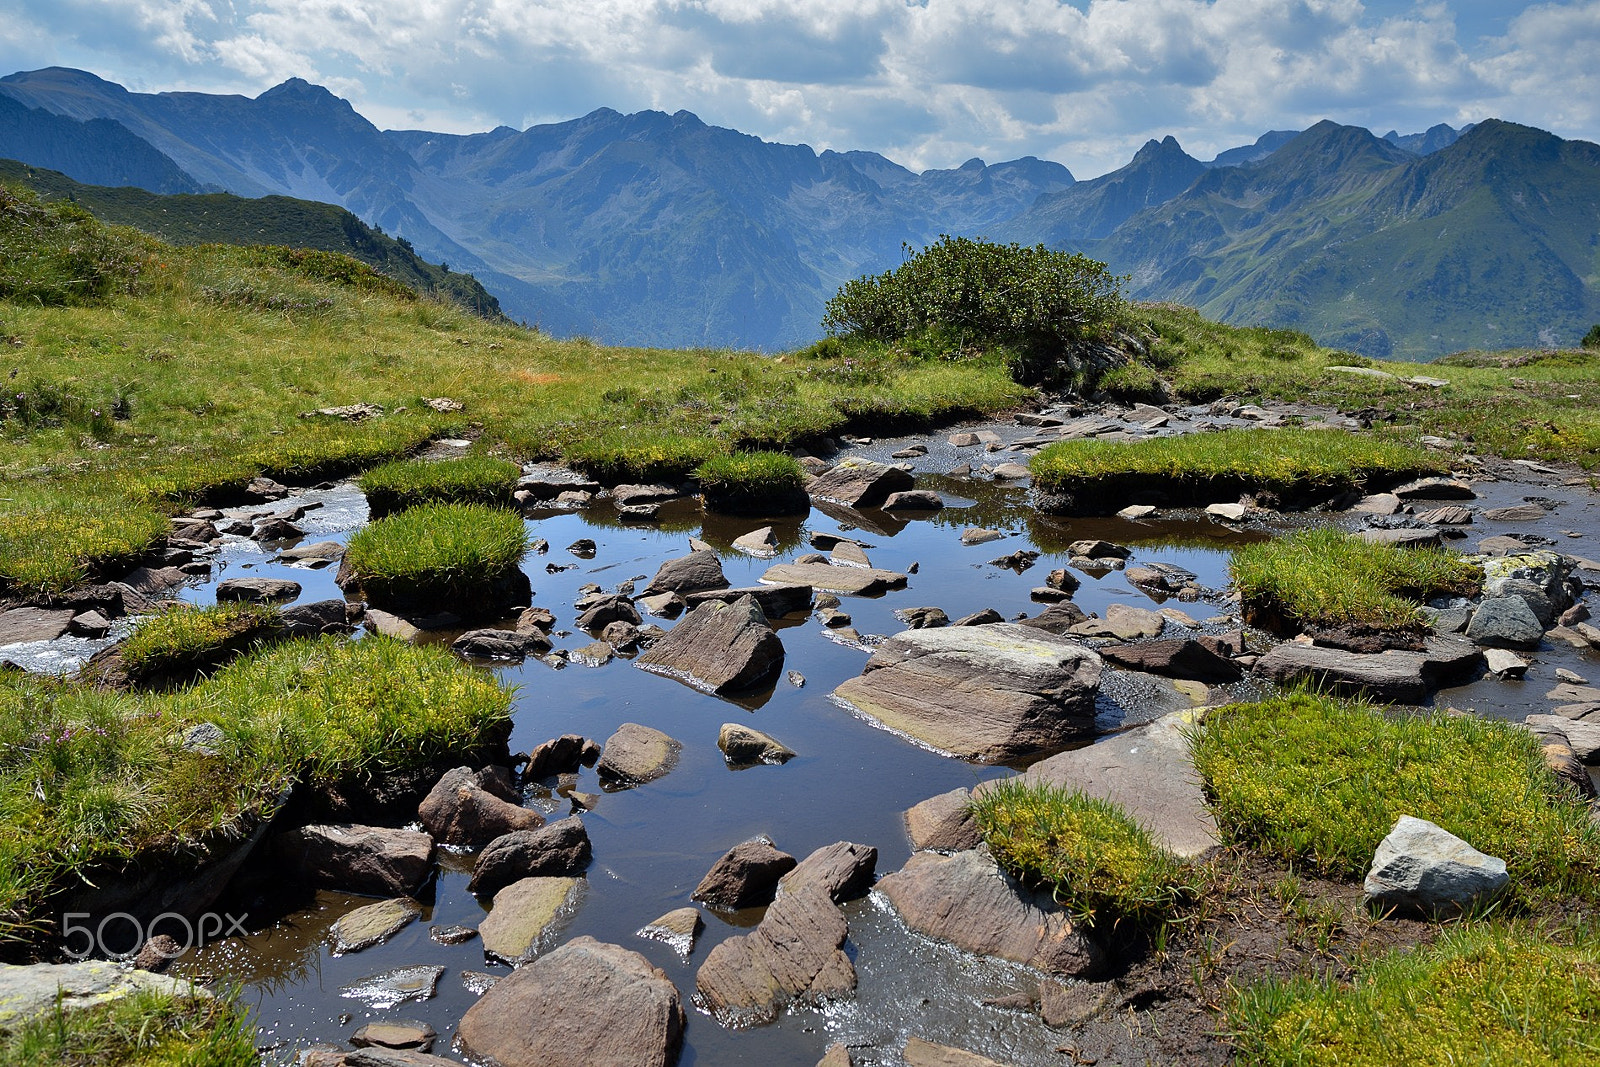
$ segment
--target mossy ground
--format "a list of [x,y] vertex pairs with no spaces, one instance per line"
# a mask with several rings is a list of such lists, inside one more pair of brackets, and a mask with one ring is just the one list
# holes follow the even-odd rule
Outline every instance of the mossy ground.
[[122,664],[130,679],[191,676],[276,636],[282,630],[277,607],[237,602],[198,608],[185,605],[142,618],[119,647]]

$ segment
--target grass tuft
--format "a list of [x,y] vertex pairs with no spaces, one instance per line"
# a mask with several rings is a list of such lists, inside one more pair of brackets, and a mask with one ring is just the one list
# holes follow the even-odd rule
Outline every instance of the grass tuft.
[[796,503],[809,510],[809,502],[804,493],[805,473],[797,461],[787,454],[767,451],[754,451],[714,457],[702,463],[696,471],[707,507],[714,511],[736,513],[763,509],[763,505]]
[[345,560],[365,594],[376,603],[437,602],[440,607],[490,599],[493,585],[515,573],[528,542],[522,518],[513,512],[477,504],[428,504],[396,513],[369,524],[350,538]]
[[1308,626],[1327,627],[1367,625],[1388,631],[1421,625],[1420,602],[1439,594],[1472,595],[1481,587],[1482,571],[1451,552],[1369,543],[1331,528],[1315,528],[1236,549],[1230,564],[1231,579],[1241,595],[1246,621],[1282,632],[1297,631]]
[[0,1034],[0,1061],[14,1067],[86,1067],[114,1063],[123,1067],[255,1067],[261,1061],[256,1046],[257,1033],[244,1009],[232,1001],[203,995],[175,996],[146,990],[104,1005],[71,1009],[60,1007],[32,1019],[7,1034]]
[[1018,779],[1006,779],[985,787],[974,796],[970,809],[989,849],[1001,865],[1028,883],[1051,886],[1056,900],[1085,926],[1108,930],[1125,923],[1145,930],[1173,920],[1196,892],[1194,874],[1181,860],[1155,843],[1151,834],[1113,803],[1047,783],[1025,783]]
[[367,498],[373,517],[379,517],[426,503],[482,504],[509,508],[520,472],[518,465],[505,460],[488,457],[464,457],[444,460],[403,460],[387,463],[369,470],[357,480]]
[[1298,692],[1255,703],[1233,704],[1212,710],[1192,739],[1194,761],[1223,838],[1340,878],[1362,878],[1377,847],[1401,814],[1428,820],[1508,864],[1511,896],[1525,903],[1561,894],[1600,898],[1600,831],[1589,820],[1588,809],[1546,767],[1537,740],[1527,731],[1499,721],[1438,713],[1390,718],[1367,705]]
[[119,647],[121,658],[130,678],[139,679],[155,677],[181,678],[204,670],[276,637],[282,630],[278,607],[237,601],[202,608],[184,605],[142,619]]

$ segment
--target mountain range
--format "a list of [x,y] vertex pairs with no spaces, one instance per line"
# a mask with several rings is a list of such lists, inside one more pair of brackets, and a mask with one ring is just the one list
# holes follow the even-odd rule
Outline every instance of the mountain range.
[[788,348],[818,337],[823,304],[847,279],[892,268],[904,253],[947,233],[1080,250],[1127,274],[1135,297],[1186,302],[1227,323],[1299,327],[1321,341],[1373,356],[1428,358],[1464,348],[1574,343],[1600,312],[1600,147],[1502,121],[1383,136],[1326,121],[1303,131],[1274,131],[1206,162],[1190,157],[1172,137],[1147,143],[1123,169],[1081,183],[1061,164],[1031,158],[916,173],[876,153],[777,144],[705,123],[690,113],[598,111],[568,122],[466,135],[378,129],[326,89],[294,78],[253,98],[196,93],[137,94],[83,71],[51,68],[0,77],[0,154],[98,184],[128,184],[161,193],[229,192],[248,197],[280,195],[337,204],[430,257],[477,276],[511,315],[555,333],[630,344]]

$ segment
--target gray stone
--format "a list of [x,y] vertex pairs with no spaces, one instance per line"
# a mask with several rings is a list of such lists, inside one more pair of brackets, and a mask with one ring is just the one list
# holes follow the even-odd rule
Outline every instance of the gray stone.
[[984,850],[970,850],[947,857],[931,852],[917,852],[900,871],[885,876],[876,886],[910,928],[925,935],[952,943],[965,951],[1010,960],[1050,974],[1085,976],[1103,967],[1105,951],[1074,924],[1069,915],[1052,901],[1047,891],[1029,891],[999,867]]
[[651,583],[641,591],[641,596],[651,596],[663,593],[674,592],[685,595],[706,590],[727,588],[730,584],[723,572],[718,553],[708,550],[697,550],[684,557],[668,560],[661,565]]
[[147,991],[181,997],[190,994],[191,980],[159,976],[123,963],[91,960],[75,963],[18,965],[0,964],[0,1030],[8,1030],[27,1020],[53,1011],[58,1002],[67,1011],[96,1007]]
[[771,764],[782,764],[794,757],[796,753],[766,733],[738,723],[723,723],[720,729],[718,744],[728,762],[734,764],[766,763]]
[[614,504],[619,507],[624,507],[652,503],[658,504],[682,495],[678,489],[671,486],[656,484],[622,484],[611,489],[611,497]]
[[1497,677],[1511,679],[1520,679],[1526,674],[1529,663],[1510,651],[1491,647],[1484,652],[1486,667],[1489,673]]
[[715,862],[691,894],[691,898],[720,908],[737,909],[767,904],[774,898],[779,879],[797,866],[794,857],[776,849],[771,841],[761,838],[735,846]]
[[1572,718],[1562,715],[1530,715],[1525,718],[1526,724],[1538,732],[1557,731],[1564,736],[1575,757],[1586,766],[1600,762],[1600,721],[1580,718]]
[[850,456],[822,474],[811,480],[807,488],[811,496],[856,508],[877,506],[883,503],[891,493],[912,490],[915,481],[910,474],[901,469]]
[[1475,499],[1477,494],[1467,483],[1458,479],[1442,477],[1424,477],[1398,487],[1392,491],[1397,497],[1407,500],[1425,499],[1432,500],[1468,500]]
[[1482,662],[1481,651],[1457,638],[1438,636],[1427,639],[1425,652],[1388,650],[1378,653],[1356,653],[1340,649],[1289,642],[1275,647],[1257,661],[1253,671],[1283,686],[1307,682],[1346,696],[1363,695],[1389,702],[1417,703],[1434,689],[1464,679]]
[[1435,529],[1401,528],[1399,529],[1366,529],[1359,532],[1358,537],[1366,543],[1413,549],[1424,548],[1437,548],[1442,544],[1439,532]]
[[823,891],[812,889],[778,898],[752,933],[723,941],[711,950],[696,977],[696,993],[714,1017],[725,1026],[761,1025],[772,1021],[789,1004],[812,1006],[854,995],[857,973],[843,947],[848,931],[844,916]]
[[402,1020],[382,1020],[362,1025],[350,1038],[350,1043],[357,1048],[374,1047],[393,1050],[412,1050],[425,1053],[431,1049],[438,1034],[431,1025],[421,1022]]
[[744,597],[730,604],[712,601],[699,604],[634,662],[641,668],[673,677],[703,691],[720,694],[748,691],[770,681],[781,671],[784,658],[783,644],[768,624],[764,613],[753,597]]
[[776,555],[779,547],[773,527],[769,525],[739,536],[733,540],[732,547],[742,552],[759,557],[766,558]]
[[1122,509],[1116,513],[1117,517],[1130,521],[1139,521],[1155,515],[1157,508],[1151,505],[1131,505]]
[[512,883],[495,893],[490,913],[479,923],[479,931],[485,952],[490,956],[515,965],[532,958],[547,946],[554,926],[574,910],[581,887],[581,880],[569,877],[528,877]]
[[1245,505],[1237,503],[1215,503],[1206,507],[1205,514],[1228,522],[1242,522],[1247,518],[1249,510]]
[[848,541],[840,541],[832,550],[829,557],[829,564],[835,566],[844,566],[871,569],[871,561],[864,549],[859,544]]
[[71,609],[54,610],[35,607],[18,607],[0,613],[0,645],[39,641],[52,641],[65,634],[76,612]]
[[68,632],[91,639],[97,639],[106,636],[110,629],[110,621],[99,610],[91,610],[73,616],[69,623]]
[[305,884],[383,897],[408,895],[421,885],[431,871],[433,839],[422,832],[346,824],[332,825],[310,825],[290,830],[275,837],[273,846],[286,875]]
[[968,546],[981,544],[1005,538],[1007,534],[1001,531],[976,527],[969,527],[964,529],[960,536],[961,543]]
[[944,852],[956,852],[976,848],[983,840],[970,812],[971,793],[966,789],[957,788],[918,803],[904,813],[907,831],[914,850],[934,850]]
[[675,766],[682,748],[681,744],[661,731],[634,723],[623,723],[605,743],[597,769],[600,776],[615,785],[635,785],[647,783],[665,775]]
[[1537,647],[1543,637],[1544,627],[1523,598],[1518,596],[1485,598],[1478,606],[1466,631],[1467,637],[1481,645],[1500,647],[1532,649]]
[[945,505],[938,493],[931,490],[910,490],[890,494],[882,505],[883,510],[890,511],[902,510],[907,511],[934,511],[943,509]]
[[408,897],[397,897],[356,908],[340,917],[332,927],[335,954],[354,952],[382,943],[421,916],[423,907],[415,900]]
[[825,892],[836,904],[863,896],[872,886],[877,857],[877,848],[845,841],[840,841],[817,850],[809,855],[778,881],[778,895],[798,893],[814,889]]
[[1052,604],[1036,616],[1020,621],[1020,625],[1058,635],[1067,633],[1071,628],[1087,621],[1087,617],[1081,608],[1067,599]]
[[1364,497],[1351,507],[1350,511],[1360,514],[1387,516],[1398,514],[1403,505],[1399,497],[1391,493],[1380,493]]
[[1126,559],[1133,553],[1129,547],[1100,539],[1085,539],[1071,543],[1068,547],[1068,554],[1073,557],[1094,560]]
[[887,640],[875,651],[860,677],[848,680],[835,690],[834,696],[871,719],[932,746],[978,762],[1004,762],[1055,750],[1094,731],[1094,705],[1101,674],[1101,660],[1093,651],[1065,638],[1012,623],[903,631]]
[[283,608],[279,616],[287,636],[315,636],[323,634],[348,633],[354,628],[351,622],[350,607],[344,599],[334,598]]
[[420,635],[422,630],[409,621],[389,612],[369,607],[363,615],[363,622],[366,628],[374,633],[402,641],[415,641]]
[[677,989],[665,973],[636,953],[582,935],[494,984],[463,1016],[457,1032],[462,1052],[475,1061],[489,1061],[504,1067],[551,1067],[568,1064],[589,1067],[670,1067],[678,1061],[686,1019]]
[[1209,683],[1225,683],[1239,680],[1242,676],[1240,668],[1229,659],[1224,658],[1194,639],[1186,638],[1106,647],[1099,651],[1104,659],[1126,669],[1142,671],[1166,677],[1197,680]]
[[1546,509],[1536,504],[1524,504],[1507,507],[1488,509],[1483,512],[1483,516],[1487,521],[1502,522],[1534,522],[1543,520],[1549,513]]
[[452,769],[444,774],[419,805],[418,816],[425,829],[438,841],[457,846],[480,846],[513,831],[534,829],[543,825],[544,820],[539,812],[502,799],[484,787],[477,772],[465,766]]
[[687,596],[687,605],[692,608],[710,600],[731,603],[747,596],[753,598],[769,620],[781,618],[792,613],[809,611],[812,605],[813,589],[808,585],[778,584],[741,587],[695,593]]
[[580,876],[592,857],[591,842],[581,820],[574,815],[535,829],[514,831],[494,839],[481,853],[474,867],[467,889],[477,895],[493,895],[506,886],[527,877]]
[[602,629],[613,622],[621,621],[636,625],[643,621],[629,597],[618,595],[609,595],[596,598],[583,604],[583,611],[576,621],[577,628],[593,633]]
[[819,591],[858,596],[877,596],[890,590],[904,587],[908,580],[905,574],[879,569],[855,567],[838,567],[823,563],[797,563],[774,565],[763,574],[761,582],[771,585],[803,585]]
[[235,578],[222,581],[215,589],[216,601],[242,601],[262,604],[293,600],[299,596],[302,588],[300,583],[291,579],[259,578]]
[[1421,913],[1431,917],[1456,915],[1491,898],[1505,888],[1509,881],[1504,861],[1487,855],[1431,822],[1402,814],[1387,837],[1379,845],[1363,886],[1368,906]]
[[122,584],[140,593],[152,596],[169,591],[183,584],[185,577],[181,570],[174,567],[150,568],[140,566],[122,579]]
[[1433,525],[1455,526],[1472,524],[1474,520],[1473,514],[1469,509],[1459,506],[1445,506],[1422,513],[1418,517],[1419,521]]
[[949,619],[943,610],[936,607],[927,606],[923,607],[897,609],[894,614],[910,628],[915,629],[944,626],[949,624]]
[[552,647],[549,638],[537,629],[525,631],[494,629],[478,629],[463,634],[450,644],[451,650],[460,655],[484,659],[520,661],[531,655],[536,655],[547,651]]

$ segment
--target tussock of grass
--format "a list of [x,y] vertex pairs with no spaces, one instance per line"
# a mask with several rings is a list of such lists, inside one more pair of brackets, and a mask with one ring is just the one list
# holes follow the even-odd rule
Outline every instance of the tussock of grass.
[[359,478],[358,484],[367,497],[373,516],[381,516],[426,503],[470,503],[508,507],[521,471],[517,465],[502,459],[475,456],[435,461],[421,460],[402,460],[384,464],[368,471]]
[[1155,843],[1150,833],[1113,803],[1046,783],[1028,784],[1010,778],[986,787],[975,796],[970,809],[989,849],[1001,865],[1028,882],[1050,886],[1057,901],[1087,926],[1109,929],[1123,923],[1149,928],[1171,920],[1195,892],[1195,878],[1185,863]]
[[94,301],[136,290],[160,243],[134,231],[100,224],[89,213],[71,202],[42,203],[31,193],[0,186],[0,299],[22,300],[44,305],[68,305]]
[[767,504],[796,502],[800,508],[809,510],[809,502],[804,493],[805,473],[793,456],[776,452],[754,451],[714,457],[701,464],[697,471],[706,506],[714,511],[733,512],[756,510]]
[[229,602],[203,608],[182,606],[142,619],[119,648],[125,669],[132,678],[187,675],[214,665],[275,637],[281,630],[279,611],[275,606],[243,602]]
[[1440,458],[1416,447],[1336,430],[1251,430],[1239,429],[1134,442],[1071,440],[1049,445],[1029,461],[1036,487],[1045,492],[1073,497],[1078,507],[1115,512],[1137,491],[1158,491],[1171,503],[1210,503],[1246,492],[1269,491],[1291,497],[1319,497],[1355,487],[1368,479],[1398,480],[1446,470]]
[[[0,838],[0,941],[18,936],[39,917],[50,893],[101,867],[206,852],[206,841],[228,834],[254,814],[266,815],[285,784],[294,780],[323,782],[354,774],[376,776],[412,768],[480,743],[509,717],[510,694],[491,678],[466,666],[440,647],[415,647],[381,637],[352,642],[330,636],[314,641],[292,641],[243,657],[192,688],[170,693],[114,693],[36,676],[0,674],[0,824],[8,829]],[[218,725],[224,737],[215,756],[181,748],[183,730],[204,721]]]
[[190,997],[141,992],[103,1006],[48,1012],[0,1037],[0,1061],[14,1067],[88,1067],[107,1063],[124,1067],[256,1067],[261,1058],[255,1047],[257,1034],[244,1009],[231,1001],[205,996]]
[[1590,823],[1587,809],[1546,768],[1537,740],[1527,731],[1499,721],[1440,714],[1390,719],[1371,707],[1300,692],[1256,703],[1228,705],[1211,711],[1193,740],[1194,761],[1224,838],[1287,860],[1306,863],[1331,877],[1363,877],[1377,847],[1401,814],[1426,819],[1507,863],[1512,896],[1527,902],[1560,893],[1600,897],[1600,832]]
[[[1316,528],[1236,549],[1229,568],[1248,620],[1271,629],[1363,625],[1389,630],[1420,625],[1420,602],[1440,594],[1473,595],[1481,585],[1482,572],[1453,553],[1440,550],[1419,550],[1369,543],[1331,528]],[[1282,625],[1267,625],[1277,619]]]
[[0,591],[34,592],[63,590],[119,564],[130,565],[157,539],[171,530],[166,516],[157,509],[117,497],[108,491],[68,482],[57,492],[51,488],[10,483],[0,484]]
[[409,600],[438,601],[441,606],[489,598],[492,584],[514,573],[528,545],[522,518],[511,511],[474,504],[428,504],[396,513],[367,525],[349,540],[345,560],[368,597],[376,603],[392,603]]
[[1595,1052],[1594,1029],[1600,1021],[1600,950],[1592,942],[1571,946],[1548,943],[1534,930],[1492,925],[1449,929],[1428,948],[1394,952],[1369,964],[1352,983],[1304,979],[1268,982],[1239,991],[1226,1011],[1242,1063],[1253,1065],[1379,1067],[1401,1064],[1581,1065],[1592,1062]]

